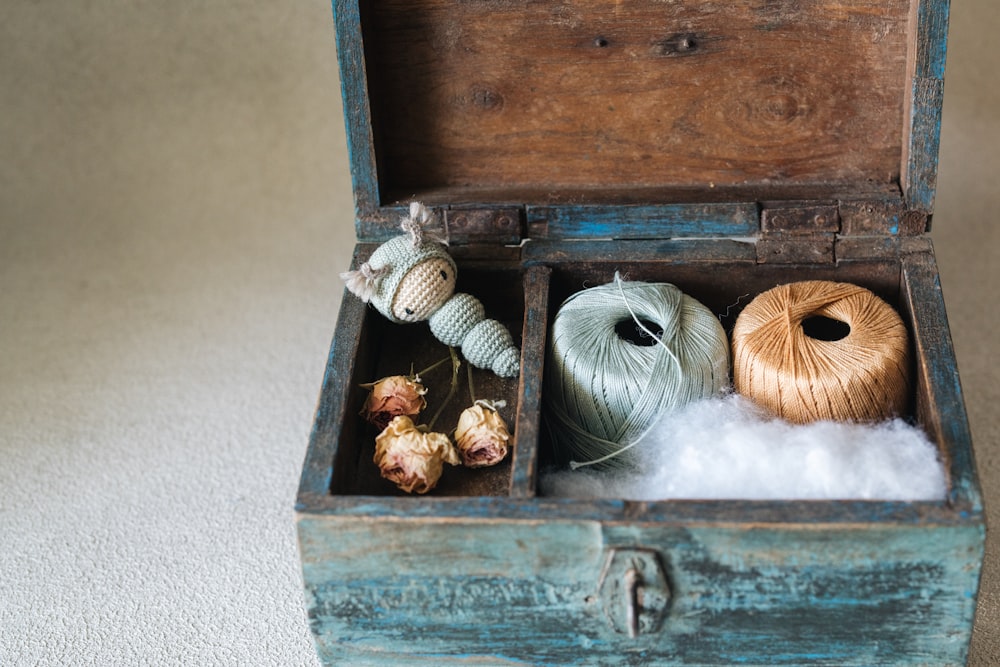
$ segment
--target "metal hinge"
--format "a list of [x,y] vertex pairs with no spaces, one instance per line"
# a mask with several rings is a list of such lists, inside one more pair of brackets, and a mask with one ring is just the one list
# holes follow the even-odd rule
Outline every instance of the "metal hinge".
[[831,264],[836,262],[838,242],[843,239],[859,239],[868,237],[885,241],[894,238],[919,236],[928,229],[930,217],[925,211],[909,210],[901,200],[844,200],[833,202],[785,202],[762,205],[760,223],[761,232],[756,247],[757,263],[802,264]]
[[484,244],[515,245],[521,241],[523,234],[523,225],[524,213],[522,208],[515,206],[483,208],[445,208],[444,215],[450,242],[457,245]]
[[837,203],[822,203],[794,204],[782,203],[771,205],[764,205],[761,210],[761,233],[756,245],[758,263],[832,263],[836,262],[835,249],[836,237],[840,230],[840,217]]
[[930,214],[926,211],[908,208],[901,200],[872,201],[868,200],[842,201],[837,204],[841,220],[841,233],[849,236],[884,235],[905,237],[922,235],[929,230]]

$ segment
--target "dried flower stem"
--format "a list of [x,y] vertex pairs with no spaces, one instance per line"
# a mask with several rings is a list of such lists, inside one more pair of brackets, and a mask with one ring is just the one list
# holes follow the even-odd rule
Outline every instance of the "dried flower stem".
[[473,405],[480,405],[491,410],[496,411],[506,406],[506,400],[497,400],[477,399],[473,375],[473,367],[467,364],[467,372],[470,397]]
[[[414,376],[418,378],[421,376],[434,370],[448,361],[453,357],[449,356],[442,359],[434,363],[430,366],[416,373]],[[411,375],[413,375],[412,372],[412,365],[411,368]]]
[[457,392],[458,380],[458,375],[461,364],[461,362],[454,348],[449,346],[449,351],[452,364],[452,376],[451,385],[448,394],[440,405],[432,418],[427,425],[429,430],[433,430],[434,425],[447,405]]
[[473,378],[473,373],[471,363],[467,368],[468,381],[470,397],[474,405],[476,401],[475,389]]

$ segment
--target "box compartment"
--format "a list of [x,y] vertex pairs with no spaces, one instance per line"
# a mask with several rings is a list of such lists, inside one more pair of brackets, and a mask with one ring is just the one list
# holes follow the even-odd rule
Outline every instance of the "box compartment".
[[[424,369],[449,358],[448,348],[434,338],[426,322],[403,325],[392,324],[372,308],[362,308],[360,312],[342,315],[356,322],[358,343],[353,369],[338,390],[347,394],[343,421],[331,476],[330,492],[339,495],[402,495],[391,482],[382,479],[372,460],[377,429],[358,417],[368,392],[359,386],[392,375],[404,375]],[[474,260],[461,263],[456,290],[477,295],[489,316],[503,322],[518,340],[525,317],[523,271],[518,264]],[[482,496],[507,495],[511,484],[512,462],[517,454],[492,467],[476,470],[449,466],[434,493],[443,495]],[[451,367],[450,361],[423,376],[430,391],[427,396],[428,406],[418,423],[424,423],[444,405],[437,420],[443,433],[453,429],[461,411],[472,404],[468,387],[467,364],[463,363],[458,380],[458,392],[450,402],[443,401],[450,385]],[[518,380],[500,378],[491,372],[474,369],[474,380],[477,397],[507,403],[500,411],[506,422],[512,425],[518,404]],[[374,247],[361,245],[356,253],[355,266],[365,260]]]

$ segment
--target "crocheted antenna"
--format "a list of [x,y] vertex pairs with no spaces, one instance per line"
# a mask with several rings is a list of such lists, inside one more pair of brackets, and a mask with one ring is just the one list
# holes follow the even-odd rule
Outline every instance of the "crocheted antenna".
[[402,220],[401,227],[406,233],[385,242],[374,251],[369,260],[357,269],[340,274],[350,292],[373,306],[393,323],[407,323],[427,320],[435,337],[444,344],[461,348],[463,356],[474,366],[494,371],[499,377],[516,377],[519,372],[520,353],[506,327],[497,320],[486,318],[484,306],[472,295],[455,292],[457,268],[446,247],[447,239],[428,229],[434,218],[429,209],[415,202],[410,205],[409,215]]

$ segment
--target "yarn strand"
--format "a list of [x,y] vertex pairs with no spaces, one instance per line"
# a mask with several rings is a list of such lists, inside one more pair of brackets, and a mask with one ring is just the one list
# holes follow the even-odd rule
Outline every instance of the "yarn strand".
[[683,372],[679,361],[674,353],[664,341],[648,328],[643,323],[636,314],[629,303],[622,284],[622,279],[617,270],[614,277],[614,282],[618,289],[623,303],[628,310],[636,326],[645,333],[666,351],[677,365],[679,372]]

